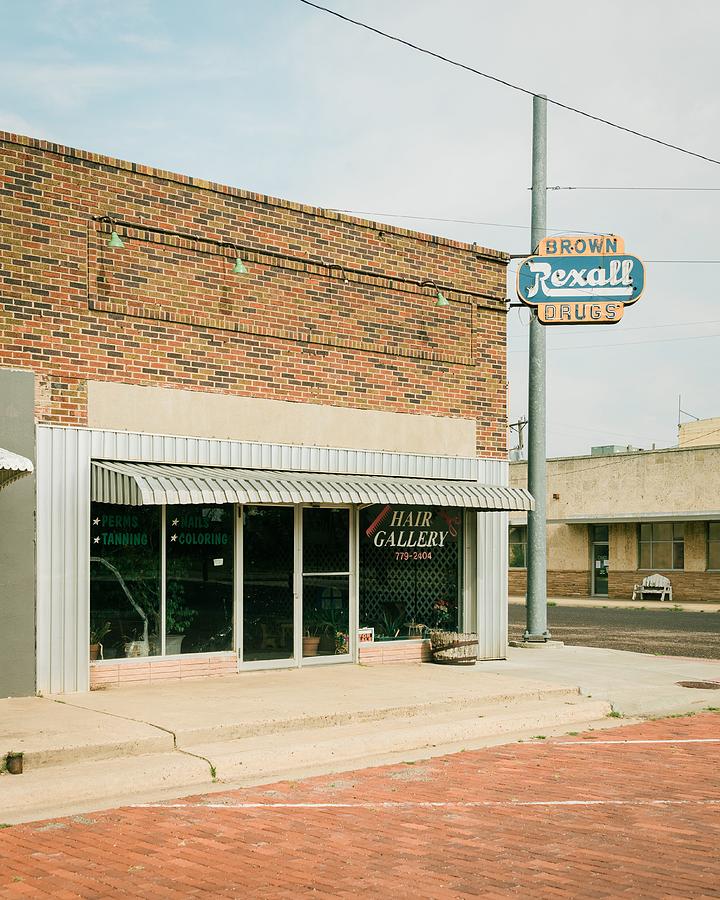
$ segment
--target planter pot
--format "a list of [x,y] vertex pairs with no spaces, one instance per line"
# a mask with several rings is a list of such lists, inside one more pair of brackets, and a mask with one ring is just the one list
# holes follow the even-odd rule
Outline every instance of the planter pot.
[[319,655],[318,652],[321,638],[318,636],[314,636],[310,637],[303,637],[303,657]]
[[149,644],[145,641],[138,640],[129,642],[124,644],[125,655],[127,658],[146,657],[149,655]]
[[99,643],[89,644],[89,657],[92,662],[101,658],[102,658],[102,645]]
[[166,637],[166,655],[180,654],[182,651],[181,649],[185,634],[168,634]]

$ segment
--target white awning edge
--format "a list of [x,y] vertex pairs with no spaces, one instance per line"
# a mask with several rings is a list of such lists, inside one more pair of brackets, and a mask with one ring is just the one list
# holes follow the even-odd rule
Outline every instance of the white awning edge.
[[32,461],[16,453],[0,448],[0,489],[8,485],[12,482],[33,472],[34,468]]
[[420,479],[402,477],[308,473],[217,467],[103,461],[92,462],[91,483],[91,499],[96,502],[131,505],[255,503],[294,504],[302,503],[359,504],[388,503],[442,507],[459,507],[490,511],[526,511],[534,508],[534,502],[527,490],[458,480]]

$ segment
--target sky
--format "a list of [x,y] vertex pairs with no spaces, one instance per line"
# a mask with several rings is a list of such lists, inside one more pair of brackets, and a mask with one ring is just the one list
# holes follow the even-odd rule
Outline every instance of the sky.
[[[529,251],[532,98],[430,58],[291,0],[128,0],[101,4],[87,0],[3,0],[0,48],[0,128],[313,205],[351,210],[391,223],[515,253]],[[646,261],[646,292],[617,325],[557,327],[548,330],[548,456],[583,454],[599,444],[666,447],[677,443],[678,395],[684,411],[701,418],[719,416],[720,250],[716,236],[720,167],[550,106],[548,112],[548,185],[579,188],[548,192],[548,231],[614,233],[624,236],[627,251]],[[520,0],[324,0],[324,5],[528,89],[711,157],[720,158],[720,56],[717,51],[720,5],[705,0],[606,0],[598,5],[552,0],[542,4]],[[527,309],[510,309],[508,324],[509,404],[511,422],[527,415]],[[690,191],[586,190],[582,187],[649,187],[716,188]],[[430,219],[463,219],[483,225]]]

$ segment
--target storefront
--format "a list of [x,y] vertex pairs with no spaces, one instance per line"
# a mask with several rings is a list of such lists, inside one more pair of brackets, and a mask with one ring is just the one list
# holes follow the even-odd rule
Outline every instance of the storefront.
[[[419,647],[425,626],[477,630],[483,658],[502,658],[506,644],[505,610],[499,602],[506,558],[502,548],[508,508],[527,509],[531,502],[526,492],[498,485],[503,467],[497,463],[373,453],[192,440],[185,438],[42,426],[38,427],[38,456],[49,463],[38,468],[38,666],[45,691],[212,674],[230,674],[240,670],[363,661],[363,649],[398,660]],[[285,469],[260,469],[241,466],[251,458],[284,461]],[[426,477],[442,462],[447,478]],[[373,640],[361,648],[358,638],[373,629]],[[316,472],[305,471],[312,456]]]
[[527,491],[508,488],[506,385],[506,278],[507,254],[15,135],[0,133],[0,170],[13,229],[2,244],[0,322],[0,445],[31,460],[35,472],[0,493],[0,518],[16,527],[0,534],[0,557],[13,570],[14,586],[4,601],[5,622],[12,622],[14,658],[0,658],[0,694],[59,693],[115,684],[233,673],[258,668],[422,660],[427,627],[457,628],[477,633],[480,658],[503,658],[507,650],[507,513],[530,507]]
[[[358,634],[418,659],[427,628],[478,629],[478,520],[483,533],[496,530],[508,507],[528,509],[527,493],[472,480],[436,479],[214,466],[124,462],[88,458],[75,474],[89,475],[88,533],[82,547],[80,520],[75,535],[48,527],[49,553],[87,556],[89,581],[83,584],[83,566],[78,569],[77,592],[89,597],[89,660],[91,686],[241,670],[362,661]],[[63,429],[41,430],[40,441],[58,447],[58,440],[76,449],[87,435]],[[67,482],[40,483],[54,507],[70,501]],[[109,440],[140,445],[146,436],[91,434],[90,443]],[[484,627],[485,656],[497,656],[503,637]],[[72,669],[84,665],[85,647],[79,643]],[[180,442],[164,438],[161,444],[176,451]],[[295,448],[299,464],[308,455]],[[68,645],[64,641],[59,654],[66,657]],[[396,467],[403,459],[388,459]]]

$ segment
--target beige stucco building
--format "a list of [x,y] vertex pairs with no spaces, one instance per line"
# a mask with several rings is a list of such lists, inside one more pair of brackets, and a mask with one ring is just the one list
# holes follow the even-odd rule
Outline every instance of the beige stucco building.
[[[548,460],[547,506],[548,528],[548,594],[560,596],[609,596],[613,598],[630,598],[634,584],[650,573],[659,572],[670,578],[676,600],[720,600],[720,417],[681,425],[677,448],[648,451],[612,447],[595,449],[592,455]],[[526,587],[525,552],[525,516],[511,515],[509,587],[511,595],[523,595]],[[511,463],[510,483],[514,486],[527,485],[527,463]]]

